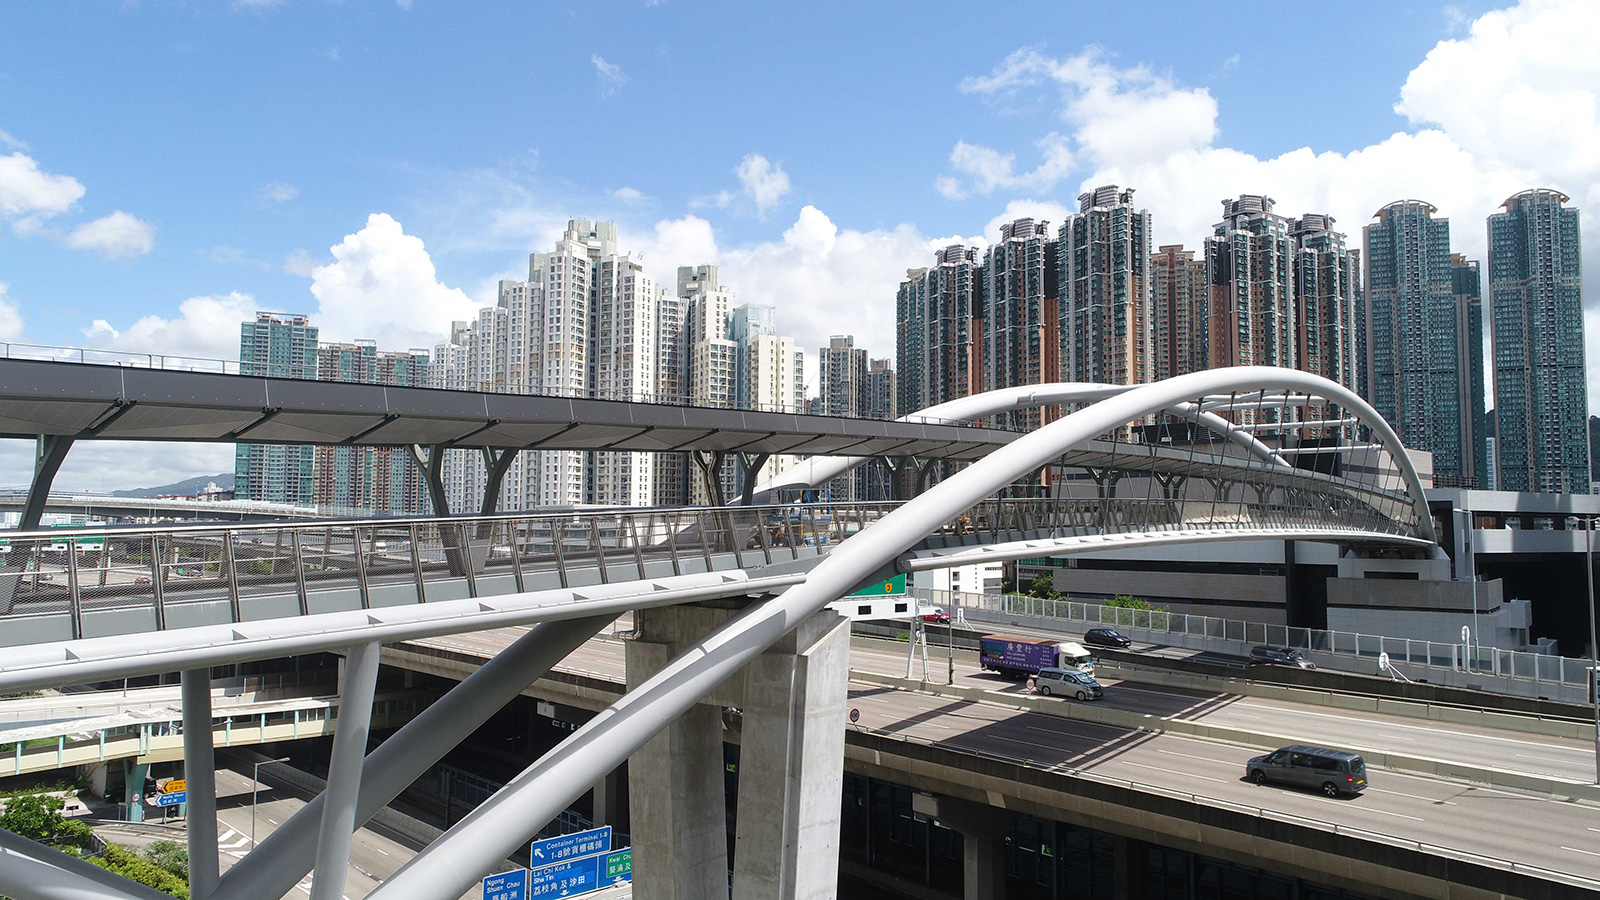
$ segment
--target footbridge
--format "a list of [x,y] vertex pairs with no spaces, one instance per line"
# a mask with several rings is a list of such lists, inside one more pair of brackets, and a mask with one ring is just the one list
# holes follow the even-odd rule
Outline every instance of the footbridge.
[[[16,534],[5,561],[0,693],[158,672],[183,672],[185,719],[209,720],[209,666],[322,651],[344,653],[343,708],[370,707],[381,644],[522,624],[530,630],[369,754],[363,717],[335,732],[327,791],[219,879],[212,836],[201,827],[211,760],[209,740],[187,745],[194,896],[249,900],[276,899],[313,871],[313,900],[339,897],[350,833],[514,696],[625,611],[634,611],[639,633],[627,646],[627,692],[434,842],[371,896],[385,899],[457,897],[623,761],[658,793],[640,800],[634,830],[640,896],[709,897],[727,891],[726,835],[721,832],[721,707],[742,709],[744,747],[734,897],[829,896],[837,869],[848,615],[911,615],[904,599],[849,596],[900,574],[983,559],[1065,555],[1114,545],[1281,538],[1421,554],[1438,552],[1420,481],[1396,435],[1367,404],[1338,384],[1291,370],[1239,367],[1075,397],[1076,408],[1035,432],[972,448],[971,464],[899,504],[791,504],[261,526],[168,528],[118,535],[95,550],[60,549],[59,535]],[[19,897],[149,897],[134,886],[107,886],[103,874],[0,833],[0,891]]]

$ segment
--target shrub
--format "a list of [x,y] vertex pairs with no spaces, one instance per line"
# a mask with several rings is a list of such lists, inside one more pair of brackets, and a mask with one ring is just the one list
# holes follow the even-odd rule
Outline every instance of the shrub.
[[151,843],[142,853],[145,859],[172,874],[187,880],[189,860],[185,846],[174,841],[162,840]]
[[186,877],[180,877],[116,844],[108,844],[102,853],[88,859],[94,864],[141,884],[185,900],[189,899],[189,889]]
[[42,843],[50,843],[55,840],[66,820],[59,814],[64,805],[61,799],[41,794],[29,794],[12,797],[7,801],[5,811],[0,814],[0,827],[27,839]]

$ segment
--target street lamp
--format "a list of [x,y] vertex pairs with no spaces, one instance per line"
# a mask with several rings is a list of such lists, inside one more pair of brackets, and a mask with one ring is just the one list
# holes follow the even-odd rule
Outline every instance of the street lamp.
[[1581,521],[1585,524],[1585,563],[1590,630],[1592,667],[1589,682],[1589,689],[1594,692],[1595,736],[1596,783],[1600,785],[1600,634],[1597,634],[1594,589],[1592,536],[1595,524],[1595,517],[1582,518],[1570,515],[1566,520],[1569,526]]
[[252,777],[251,829],[250,833],[251,847],[256,847],[255,831],[257,796],[259,789],[259,768],[265,765],[290,762],[289,757],[260,761],[253,764]]
[[[1477,574],[1475,564],[1475,553],[1472,537],[1472,520],[1470,510],[1452,508],[1452,513],[1460,513],[1465,516],[1466,522],[1463,536],[1467,559],[1469,577],[1471,581],[1472,623],[1472,639],[1481,644],[1478,620],[1477,583]],[[1472,659],[1468,665],[1468,671],[1472,670],[1476,660]],[[1475,658],[1476,654],[1471,653],[1471,645],[1468,643],[1467,649],[1470,656]]]

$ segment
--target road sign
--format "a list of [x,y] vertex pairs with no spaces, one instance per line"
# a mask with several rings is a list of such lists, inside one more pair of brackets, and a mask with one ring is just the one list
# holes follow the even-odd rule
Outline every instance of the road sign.
[[1461,631],[1461,639],[1463,643],[1470,643],[1470,627],[1463,625]]
[[631,847],[606,854],[604,860],[602,884],[607,885],[632,881]]
[[531,870],[529,874],[528,889],[528,900],[538,900],[576,896],[597,890],[603,886],[599,873],[604,856],[592,855],[584,857],[568,859],[564,862]]
[[160,786],[160,791],[164,793],[186,792],[186,779],[173,779]]
[[902,573],[885,580],[873,583],[868,586],[853,592],[847,596],[871,596],[902,595],[906,593],[906,576]]
[[530,847],[531,868],[536,868],[560,862],[567,859],[603,853],[611,850],[612,829],[609,825],[591,830],[534,841]]
[[849,712],[849,721],[853,724],[858,723],[860,716],[859,708],[852,708]]
[[154,795],[151,799],[156,807],[166,807],[175,806],[186,802],[186,791],[179,791]]
[[1380,652],[1378,660],[1378,670],[1386,672],[1390,669],[1390,659],[1387,652]]
[[529,873],[527,869],[518,869],[510,872],[486,876],[482,883],[482,900],[525,900]]

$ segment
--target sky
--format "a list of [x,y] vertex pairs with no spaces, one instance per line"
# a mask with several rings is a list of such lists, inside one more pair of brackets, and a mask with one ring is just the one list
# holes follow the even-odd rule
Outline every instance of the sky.
[[[716,262],[741,303],[768,303],[811,360],[832,334],[850,333],[875,356],[893,357],[895,289],[908,267],[927,265],[935,247],[997,239],[1000,223],[1025,215],[1059,223],[1084,188],[1120,183],[1152,212],[1156,242],[1196,246],[1217,220],[1222,198],[1262,192],[1286,215],[1331,212],[1356,247],[1375,209],[1397,198],[1423,198],[1451,219],[1454,250],[1484,259],[1485,218],[1509,195],[1532,186],[1561,189],[1582,212],[1591,409],[1600,404],[1600,1],[1430,4],[1352,2],[1311,15],[1295,4],[1058,3],[1054,4],[809,3],[784,6],[651,0],[588,4],[422,0],[67,0],[46,4],[6,4],[0,14],[0,340],[236,360],[239,323],[259,309],[311,314],[325,340],[375,339],[381,349],[430,348],[493,296],[498,279],[526,277],[528,252],[550,248],[570,217],[617,221],[622,246],[669,286],[677,266]],[[56,480],[60,489],[110,490],[232,470],[231,445],[79,444]],[[0,486],[27,483],[31,444],[0,441]]]

